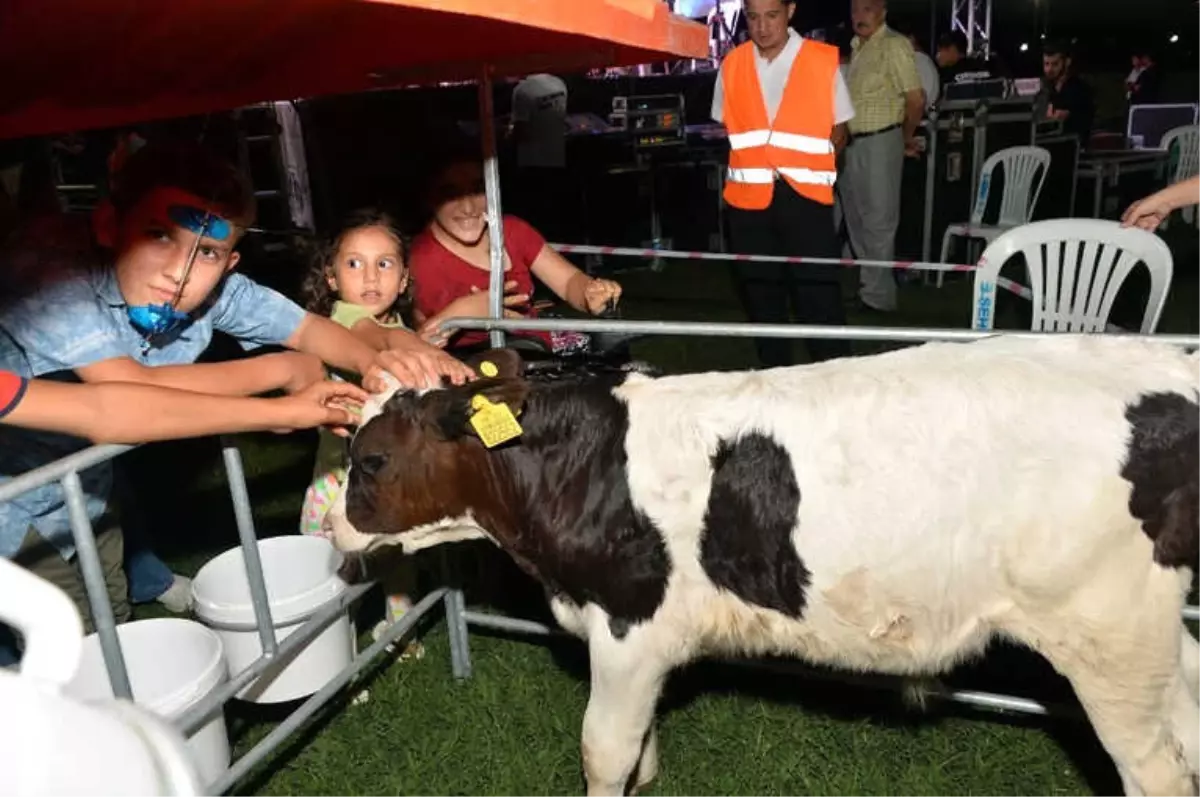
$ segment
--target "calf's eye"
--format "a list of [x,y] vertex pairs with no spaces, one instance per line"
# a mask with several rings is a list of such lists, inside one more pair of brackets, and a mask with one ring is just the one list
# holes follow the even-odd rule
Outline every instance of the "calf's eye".
[[368,454],[360,458],[357,464],[358,468],[367,476],[372,477],[378,474],[387,463],[388,459],[387,455],[379,453]]

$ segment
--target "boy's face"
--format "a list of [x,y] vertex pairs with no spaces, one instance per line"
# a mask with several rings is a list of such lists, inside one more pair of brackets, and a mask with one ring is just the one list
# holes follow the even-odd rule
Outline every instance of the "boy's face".
[[121,292],[127,304],[133,306],[168,303],[174,301],[185,272],[188,259],[208,210],[212,212],[181,293],[174,307],[181,312],[192,312],[206,299],[224,275],[236,266],[240,255],[234,251],[238,235],[236,227],[220,215],[218,208],[181,189],[165,187],[153,190],[127,211],[111,220],[114,227],[108,236],[116,253],[115,271]]

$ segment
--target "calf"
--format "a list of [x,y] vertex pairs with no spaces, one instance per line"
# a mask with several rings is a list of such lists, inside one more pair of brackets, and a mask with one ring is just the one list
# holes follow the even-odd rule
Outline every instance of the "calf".
[[[780,654],[854,670],[916,676],[943,673],[999,635],[1029,645],[1068,678],[1130,793],[1195,794],[1199,749],[1198,647],[1179,618],[1197,560],[1198,358],[1165,345],[1096,336],[1062,336],[1037,341],[994,338],[970,344],[929,344],[881,355],[778,370],[661,377],[622,371],[533,375],[511,351],[487,352],[495,376],[465,386],[394,394],[356,434],[344,497],[331,514],[336,544],[345,551],[368,551],[393,543],[412,551],[451,540],[489,538],[546,587],[555,618],[590,646],[591,694],[583,721],[582,754],[589,794],[617,794],[654,776],[658,759],[652,718],[663,681],[671,669],[707,654]],[[479,394],[516,412],[524,433],[488,449],[469,422]]]

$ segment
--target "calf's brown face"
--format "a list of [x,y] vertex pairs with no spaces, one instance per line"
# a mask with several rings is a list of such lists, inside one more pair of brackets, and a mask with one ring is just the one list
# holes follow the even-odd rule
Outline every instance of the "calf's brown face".
[[[499,350],[480,355],[477,371],[485,361],[494,367],[480,369],[497,375],[460,386],[430,391],[419,395],[413,392],[398,393],[383,407],[383,412],[360,429],[351,446],[351,461],[344,493],[344,518],[332,517],[335,544],[344,550],[367,550],[381,544],[403,542],[404,533],[467,515],[487,499],[485,493],[489,480],[488,451],[470,423],[478,395],[495,404],[505,403],[515,414],[523,407],[530,386],[519,376],[520,360],[514,352]],[[340,521],[352,528],[337,528]]]

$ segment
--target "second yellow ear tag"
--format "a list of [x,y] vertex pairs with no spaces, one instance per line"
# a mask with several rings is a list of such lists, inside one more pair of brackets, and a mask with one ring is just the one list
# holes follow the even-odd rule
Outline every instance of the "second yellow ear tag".
[[472,397],[471,406],[475,411],[469,421],[486,447],[491,448],[522,435],[523,430],[508,406],[503,403],[492,403],[482,394]]
[[498,374],[498,369],[496,365],[489,361],[485,361],[480,364],[479,370],[482,375],[486,377],[496,377]]

